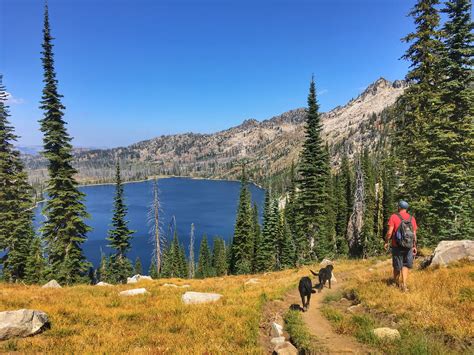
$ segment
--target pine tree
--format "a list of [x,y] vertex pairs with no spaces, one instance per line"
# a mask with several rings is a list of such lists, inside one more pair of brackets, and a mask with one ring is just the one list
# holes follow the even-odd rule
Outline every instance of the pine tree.
[[301,177],[298,183],[299,188],[298,203],[298,219],[297,224],[300,235],[297,241],[297,259],[307,261],[314,257],[312,248],[317,241],[321,238],[326,219],[325,212],[325,204],[327,199],[326,186],[327,177],[329,173],[326,156],[324,149],[321,135],[322,127],[320,119],[319,108],[316,98],[316,92],[314,78],[312,78],[308,98],[308,106],[306,119],[305,138],[300,158],[299,173]]
[[205,278],[213,276],[212,262],[211,253],[208,246],[207,236],[205,234],[201,241],[200,248],[198,266],[197,265],[196,276],[198,278]]
[[34,284],[41,283],[44,278],[45,269],[46,265],[45,260],[43,253],[43,249],[41,243],[41,239],[42,238],[35,236],[32,243],[26,260],[25,269],[25,276],[24,278],[27,283]]
[[162,267],[161,277],[176,278],[186,278],[188,274],[188,266],[186,260],[185,254],[184,247],[180,245],[179,238],[176,229],[174,229],[173,239],[168,249],[167,248],[163,254]]
[[152,263],[156,269],[153,273],[155,275],[159,275],[161,270],[162,261],[163,247],[164,241],[162,241],[162,237],[160,232],[159,215],[159,211],[160,207],[159,198],[158,182],[157,179],[154,179],[153,184],[153,201],[151,207],[149,211],[148,221],[151,225],[150,232],[151,230],[153,241],[154,247],[153,254],[154,262]]
[[90,263],[86,261],[81,246],[86,239],[86,234],[90,229],[83,220],[88,217],[83,201],[84,194],[79,191],[74,176],[77,172],[72,166],[72,151],[71,138],[66,129],[66,123],[63,118],[65,108],[61,102],[62,95],[58,93],[57,82],[54,64],[52,37],[50,32],[48,8],[46,4],[44,16],[43,43],[42,61],[44,72],[44,86],[40,108],[45,112],[40,122],[44,145],[43,155],[47,159],[49,180],[47,182],[46,192],[48,196],[43,212],[47,219],[41,229],[42,234],[47,246],[48,266],[49,277],[54,278],[61,283],[69,284],[85,280]]
[[346,153],[343,153],[341,160],[341,165],[339,173],[336,175],[335,184],[335,202],[337,207],[336,222],[336,245],[337,255],[342,256],[347,255],[348,251],[348,246],[346,237],[347,235],[347,228],[349,220],[349,217],[352,211],[353,199],[352,177],[350,164]]
[[189,261],[188,278],[190,278],[191,279],[195,277],[195,268],[194,249],[194,245],[195,241],[194,234],[194,225],[192,222],[191,227],[190,235],[189,254]]
[[135,262],[134,269],[134,274],[137,275],[142,275],[143,271],[142,268],[142,264],[140,259],[137,255]]
[[398,160],[397,165],[401,170],[402,196],[409,200],[412,207],[416,214],[417,220],[425,228],[420,228],[417,237],[419,244],[423,245],[426,238],[431,235],[429,217],[429,210],[431,202],[430,186],[433,182],[426,178],[426,173],[430,170],[429,162],[432,155],[429,136],[431,122],[440,109],[440,88],[441,54],[442,46],[438,29],[440,17],[436,7],[440,2],[436,0],[418,0],[410,14],[414,19],[416,27],[415,32],[409,34],[403,39],[410,45],[403,58],[411,61],[411,69],[406,78],[411,84],[399,100],[397,105],[398,109],[395,142],[397,149],[396,156]]
[[181,245],[179,249],[178,260],[178,276],[181,278],[187,278],[188,276],[188,263],[186,258],[186,254],[184,245]]
[[257,270],[257,256],[259,252],[262,241],[261,229],[259,221],[259,216],[258,207],[256,203],[254,203],[252,210],[253,235],[253,244],[252,267],[252,272],[256,272]]
[[120,165],[117,160],[116,167],[116,188],[114,200],[114,205],[112,221],[112,229],[109,230],[107,240],[110,242],[109,247],[114,250],[114,254],[110,258],[110,268],[109,272],[111,281],[118,283],[125,283],[127,279],[132,271],[131,263],[126,256],[126,254],[130,249],[132,236],[134,232],[128,228],[128,221],[126,221],[127,209],[124,200],[124,192],[121,178]]
[[159,278],[159,274],[157,270],[156,263],[156,259],[153,257],[152,257],[149,270],[148,272],[149,276],[155,279]]
[[266,191],[265,197],[264,208],[263,223],[262,238],[257,257],[257,271],[261,272],[264,271],[269,271],[274,269],[276,265],[277,247],[276,248],[277,241],[275,238],[276,226],[278,222],[277,218],[274,215],[273,201],[270,189]]
[[5,253],[0,259],[3,269],[3,278],[7,281],[18,281],[25,278],[26,261],[30,253],[30,249],[34,241],[34,232],[32,224],[33,216],[32,190],[28,183],[18,151],[14,149],[13,142],[17,140],[14,130],[8,121],[9,109],[6,103],[7,97],[2,81],[2,77],[0,74],[0,222],[0,252],[3,248]]
[[233,274],[246,274],[252,272],[253,246],[253,235],[254,235],[252,219],[252,215],[251,196],[245,171],[245,166],[242,170],[241,188],[239,202],[232,246],[233,250],[232,251],[233,263],[231,266]]
[[294,239],[290,228],[286,220],[284,213],[281,213],[280,216],[280,227],[279,227],[281,235],[281,243],[279,261],[280,259],[280,265],[282,269],[290,268],[295,266],[295,256]]
[[212,266],[215,272],[215,276],[222,276],[227,274],[228,265],[227,263],[226,248],[225,243],[223,239],[215,236],[214,240],[213,245]]
[[474,212],[474,172],[473,168],[474,156],[474,131],[473,127],[474,105],[474,90],[472,84],[472,69],[474,62],[473,31],[474,27],[471,18],[471,1],[465,0],[448,0],[443,11],[447,14],[447,19],[441,32],[443,37],[443,47],[441,63],[441,69],[439,75],[442,79],[440,86],[441,96],[441,107],[429,121],[429,130],[425,132],[429,146],[429,154],[426,161],[425,179],[429,181],[428,187],[428,205],[423,217],[429,227],[430,235],[429,245],[436,245],[439,241],[447,239],[463,239],[474,234],[474,224],[473,220]]
[[361,166],[364,177],[364,192],[365,190],[363,223],[361,239],[362,255],[365,258],[371,255],[374,255],[374,251],[376,248],[377,243],[374,231],[375,231],[374,218],[376,209],[375,198],[375,184],[374,167],[368,149],[365,147],[362,157]]

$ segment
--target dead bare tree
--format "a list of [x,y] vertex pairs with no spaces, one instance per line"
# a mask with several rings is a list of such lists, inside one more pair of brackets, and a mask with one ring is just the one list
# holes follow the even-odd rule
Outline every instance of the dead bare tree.
[[354,200],[352,213],[350,216],[347,229],[347,239],[349,247],[350,256],[360,256],[363,252],[363,245],[366,245],[362,239],[363,218],[364,216],[366,207],[365,202],[365,197],[364,176],[361,165],[360,158],[357,158],[355,163],[356,177],[354,193]]
[[158,182],[156,178],[153,182],[153,201],[150,208],[148,218],[148,222],[151,226],[150,228],[150,232],[154,246],[153,255],[152,257],[155,259],[157,276],[159,275],[161,270],[162,252],[162,247],[163,243],[162,238],[160,231],[160,225],[159,218],[160,208],[159,195]]

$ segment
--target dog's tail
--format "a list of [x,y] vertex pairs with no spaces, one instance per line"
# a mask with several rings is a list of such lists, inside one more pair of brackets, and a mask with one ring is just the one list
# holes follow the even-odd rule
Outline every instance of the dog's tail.
[[315,276],[320,276],[318,275],[320,274],[316,273],[310,269],[310,272]]

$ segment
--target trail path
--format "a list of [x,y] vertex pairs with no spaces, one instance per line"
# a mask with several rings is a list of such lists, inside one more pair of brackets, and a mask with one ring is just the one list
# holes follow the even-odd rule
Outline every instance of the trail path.
[[[312,294],[310,306],[307,312],[302,313],[302,315],[307,327],[311,334],[318,338],[320,344],[328,349],[328,354],[367,354],[371,352],[362,344],[356,341],[353,337],[336,333],[327,319],[321,314],[321,309],[324,305],[323,300],[326,295],[335,292],[343,286],[344,282],[343,275],[338,275],[338,283],[333,283],[331,291],[329,288],[324,288],[321,293]],[[292,304],[301,304],[301,301],[298,290],[294,290],[287,295],[285,302]]]

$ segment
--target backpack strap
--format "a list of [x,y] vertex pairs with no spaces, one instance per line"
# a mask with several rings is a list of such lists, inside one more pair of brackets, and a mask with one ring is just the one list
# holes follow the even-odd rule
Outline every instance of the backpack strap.
[[404,220],[401,215],[400,213],[396,213],[396,214],[399,218],[401,221],[402,223]]

